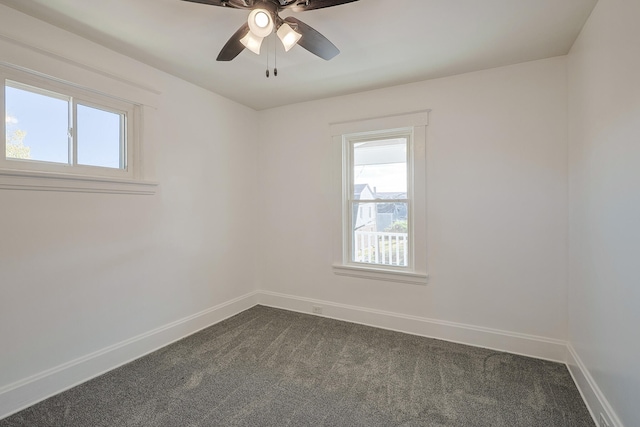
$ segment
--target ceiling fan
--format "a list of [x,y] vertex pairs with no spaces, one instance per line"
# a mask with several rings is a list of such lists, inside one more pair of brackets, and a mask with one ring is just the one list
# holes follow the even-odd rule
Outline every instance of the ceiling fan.
[[335,6],[356,1],[358,0],[182,0],[192,2],[215,6],[223,6],[238,9],[250,10],[248,21],[235,32],[224,46],[217,57],[217,61],[231,61],[246,48],[259,55],[263,39],[271,34],[274,30],[282,42],[286,51],[288,51],[297,44],[319,57],[328,61],[339,53],[339,49],[318,31],[296,18],[290,16],[283,19],[279,16],[279,12],[286,10],[298,12]]

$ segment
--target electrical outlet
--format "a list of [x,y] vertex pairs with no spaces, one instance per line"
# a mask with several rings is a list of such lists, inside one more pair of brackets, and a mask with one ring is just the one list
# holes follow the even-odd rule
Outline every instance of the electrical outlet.
[[321,306],[314,305],[313,307],[312,305],[312,312],[315,314],[322,314],[323,312],[323,310]]
[[599,427],[611,427],[610,423],[607,420],[607,419],[603,413],[600,413],[599,422]]

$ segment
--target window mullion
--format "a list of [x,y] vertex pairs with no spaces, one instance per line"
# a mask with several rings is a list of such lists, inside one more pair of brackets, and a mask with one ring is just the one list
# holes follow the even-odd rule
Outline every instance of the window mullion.
[[69,115],[70,113],[69,121],[70,125],[69,132],[69,143],[71,163],[74,167],[78,164],[77,153],[77,104],[74,98],[70,98],[70,108]]
[[378,199],[357,199],[358,202],[363,203],[406,203],[411,199],[409,198],[387,199],[382,199],[380,198]]

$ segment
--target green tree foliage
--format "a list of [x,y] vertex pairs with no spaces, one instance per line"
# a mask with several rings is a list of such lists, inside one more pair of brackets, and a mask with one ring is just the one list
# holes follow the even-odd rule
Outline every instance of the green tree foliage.
[[385,232],[400,233],[407,233],[408,231],[408,227],[407,220],[399,220],[394,222],[384,230]]
[[23,141],[26,136],[26,132],[21,130],[14,130],[11,134],[7,134],[6,139],[6,158],[23,159],[30,159],[30,147],[25,145]]

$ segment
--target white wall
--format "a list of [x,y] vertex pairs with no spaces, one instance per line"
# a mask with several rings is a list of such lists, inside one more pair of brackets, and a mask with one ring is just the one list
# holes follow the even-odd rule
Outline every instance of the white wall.
[[[262,240],[258,271],[262,289],[274,293],[408,315],[563,340],[566,336],[567,161],[566,146],[566,58],[551,59],[284,107],[259,112],[259,166],[261,202],[260,225]],[[430,284],[421,286],[337,276],[331,270],[332,226],[332,165],[329,123],[402,113],[433,108],[427,132],[428,239]]]
[[148,95],[156,104],[145,117],[145,144],[149,147],[146,168],[159,183],[157,195],[147,196],[0,190],[0,389],[10,390],[13,383],[251,292],[255,289],[253,242],[254,203],[251,198],[257,181],[255,143],[257,115],[254,111],[0,5],[0,61],[18,62],[42,72],[85,84],[93,81],[106,91],[122,90],[122,83],[73,64],[73,60],[162,92]]
[[[561,343],[567,339],[586,382],[581,385],[596,391],[586,397],[593,409],[601,404],[611,420],[640,425],[634,398],[640,394],[639,343],[637,336],[639,292],[633,269],[639,250],[640,173],[638,168],[640,124],[640,60],[637,54],[639,3],[634,0],[601,0],[568,58],[561,57],[263,111],[258,113],[0,5],[0,45],[11,46],[13,62],[86,85],[96,83],[107,91],[124,92],[126,84],[72,63],[77,62],[158,90],[160,95],[137,88],[153,105],[145,118],[145,140],[148,145],[147,169],[160,184],[156,196],[0,191],[0,391],[57,366],[252,292],[256,282],[263,291],[298,298],[304,311],[315,300],[437,321],[545,338]],[[332,273],[332,163],[328,123],[401,113],[433,108],[428,133],[428,211],[429,285],[418,286],[337,276]],[[8,50],[0,50],[0,61],[7,61]],[[571,153],[567,157],[567,120]]]
[[[628,426],[640,426],[638,401],[640,394],[640,289],[638,275],[640,255],[640,89],[640,73],[640,3],[636,0],[600,0],[570,53],[568,61],[569,91],[570,198],[569,315],[569,342],[596,390],[603,393],[622,422]],[[595,408],[599,406],[594,396],[587,395]]]

